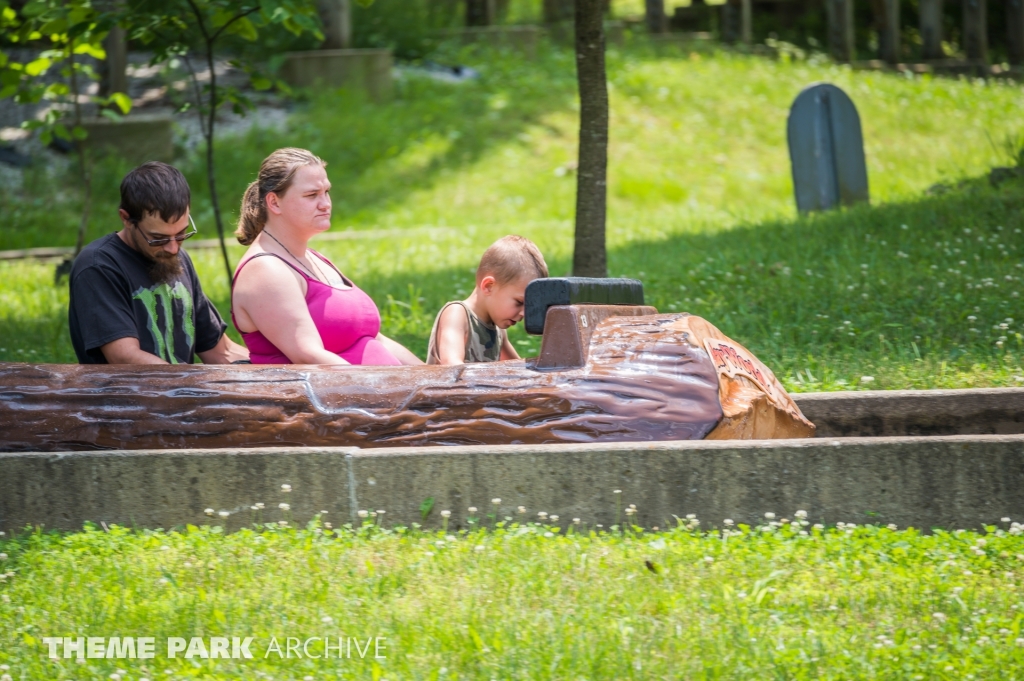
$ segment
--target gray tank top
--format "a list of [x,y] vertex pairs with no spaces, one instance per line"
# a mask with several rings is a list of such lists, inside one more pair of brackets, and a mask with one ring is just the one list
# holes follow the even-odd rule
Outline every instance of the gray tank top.
[[466,313],[469,325],[469,330],[464,359],[466,363],[490,362],[499,360],[506,332],[496,327],[487,325],[475,315],[463,301],[454,301],[446,304],[437,315],[430,335],[427,364],[440,364],[437,337],[439,320],[445,309],[452,305],[460,305]]

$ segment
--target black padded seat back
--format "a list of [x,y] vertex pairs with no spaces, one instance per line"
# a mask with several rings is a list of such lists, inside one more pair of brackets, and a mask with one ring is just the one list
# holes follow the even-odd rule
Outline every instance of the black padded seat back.
[[532,282],[526,287],[524,320],[526,332],[533,335],[542,335],[548,308],[553,305],[589,304],[610,305],[644,305],[643,285],[639,280],[624,278],[558,277],[537,279]]

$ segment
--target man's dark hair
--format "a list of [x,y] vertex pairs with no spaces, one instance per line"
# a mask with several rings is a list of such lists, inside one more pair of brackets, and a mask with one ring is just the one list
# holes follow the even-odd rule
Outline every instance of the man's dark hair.
[[120,208],[126,211],[131,221],[139,222],[148,214],[158,214],[164,222],[173,222],[185,215],[190,206],[190,189],[186,180],[180,171],[165,163],[153,161],[138,166],[125,176],[120,186]]

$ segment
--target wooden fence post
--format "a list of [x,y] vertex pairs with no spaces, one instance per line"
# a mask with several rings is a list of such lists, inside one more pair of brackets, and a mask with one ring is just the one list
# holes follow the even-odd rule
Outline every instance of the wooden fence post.
[[900,0],[882,0],[881,6],[882,10],[882,16],[881,29],[879,37],[880,57],[885,61],[892,64],[898,63],[900,59]]
[[1024,0],[1007,0],[1007,43],[1009,60],[1010,64],[1019,65],[1024,64]]
[[986,61],[988,60],[987,21],[987,0],[963,0],[963,22],[964,48],[968,59]]
[[942,50],[943,30],[943,0],[919,0],[919,28],[922,41],[922,58],[927,59],[940,59],[945,56]]
[[853,9],[853,0],[825,0],[826,4],[828,27],[828,40],[830,55],[839,62],[849,62],[853,60],[854,54]]

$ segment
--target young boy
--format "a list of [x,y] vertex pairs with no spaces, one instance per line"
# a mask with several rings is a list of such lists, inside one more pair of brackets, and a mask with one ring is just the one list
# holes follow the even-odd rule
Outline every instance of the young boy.
[[476,285],[472,293],[466,300],[449,302],[441,310],[436,318],[429,342],[427,363],[452,365],[475,362],[486,362],[520,358],[504,331],[523,318],[525,289],[533,279],[548,277],[548,269],[543,257],[536,245],[524,237],[512,235],[498,240],[484,252],[476,273]]

